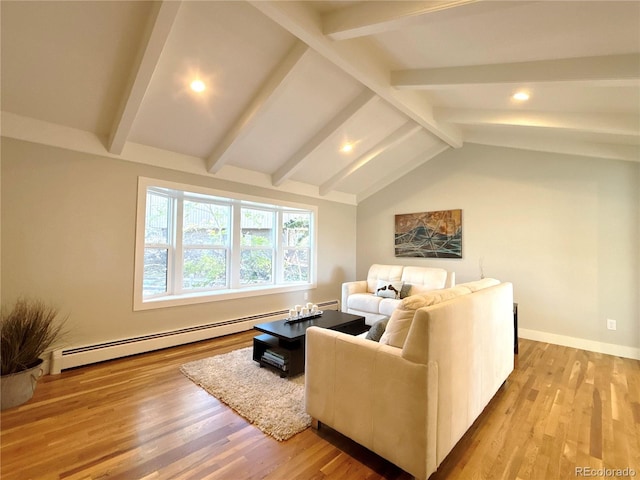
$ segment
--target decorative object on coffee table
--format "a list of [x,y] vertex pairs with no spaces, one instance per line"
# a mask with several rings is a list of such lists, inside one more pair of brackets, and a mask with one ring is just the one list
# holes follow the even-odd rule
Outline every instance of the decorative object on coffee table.
[[289,316],[285,319],[285,323],[289,324],[304,321],[312,318],[316,318],[322,315],[323,311],[319,310],[318,305],[312,303],[308,303],[304,306],[300,305],[295,305],[293,308],[289,309]]

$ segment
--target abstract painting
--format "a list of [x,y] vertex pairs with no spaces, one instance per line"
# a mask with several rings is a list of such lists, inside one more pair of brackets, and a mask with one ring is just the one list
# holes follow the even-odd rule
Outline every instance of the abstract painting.
[[457,258],[462,258],[462,209],[439,211],[395,215],[395,257]]

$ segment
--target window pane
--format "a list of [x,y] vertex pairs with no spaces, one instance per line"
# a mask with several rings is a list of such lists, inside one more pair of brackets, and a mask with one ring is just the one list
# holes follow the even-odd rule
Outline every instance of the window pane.
[[151,193],[147,193],[145,225],[145,243],[150,244],[168,244],[169,240],[170,198]]
[[285,212],[283,215],[283,241],[285,247],[308,247],[309,243],[310,229],[309,230],[310,220],[310,213]]
[[146,297],[164,293],[167,292],[168,253],[168,249],[145,248],[144,259],[143,288],[143,296]]
[[240,283],[244,285],[270,283],[272,282],[273,261],[272,256],[272,250],[255,249],[245,249],[241,251]]
[[186,245],[228,245],[228,241],[230,228],[230,207],[226,206],[185,200],[183,211],[183,243]]
[[274,216],[273,212],[243,208],[241,210],[241,242],[242,246],[273,246],[273,234]]
[[285,249],[284,254],[284,278],[285,282],[298,282],[309,281],[309,250],[305,249]]
[[183,289],[208,288],[225,287],[227,283],[226,262],[226,250],[222,249],[184,249],[183,277]]

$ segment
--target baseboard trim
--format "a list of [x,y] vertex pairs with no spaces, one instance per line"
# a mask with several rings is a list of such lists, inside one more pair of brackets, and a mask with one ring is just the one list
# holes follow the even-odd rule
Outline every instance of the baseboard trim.
[[[259,323],[269,322],[285,318],[289,309],[276,311],[266,312],[239,318],[167,331],[156,332],[141,336],[112,340],[95,344],[80,346],[70,346],[52,351],[50,355],[45,356],[50,361],[45,370],[43,366],[43,372],[51,374],[59,374],[62,370],[76,367],[177,346],[249,330]],[[323,309],[338,309],[340,303],[336,300],[317,303]]]
[[534,330],[519,328],[518,333],[520,338],[532,340],[559,345],[605,354],[640,360],[640,348],[612,344],[562,335],[546,332]]

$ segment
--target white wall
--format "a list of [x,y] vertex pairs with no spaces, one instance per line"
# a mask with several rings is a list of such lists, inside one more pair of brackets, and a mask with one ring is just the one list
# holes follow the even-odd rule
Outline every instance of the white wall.
[[[364,278],[370,263],[394,263],[438,266],[455,271],[458,283],[480,278],[479,262],[482,258],[485,276],[513,282],[523,336],[640,358],[640,280],[639,276],[640,254],[640,163],[604,160],[467,144],[463,148],[443,153],[359,205],[357,220],[357,278]],[[394,215],[398,214],[448,209],[463,209],[463,260],[394,258]],[[606,330],[606,318],[617,319],[617,331]]]
[[63,313],[68,313],[71,333],[67,343],[72,347],[187,327],[285,309],[303,301],[303,292],[270,295],[137,312],[133,311],[133,270],[137,181],[139,175],[218,189],[316,205],[318,209],[319,272],[317,289],[309,291],[309,301],[319,302],[340,299],[340,283],[355,276],[355,229],[356,207],[242,185],[226,181],[15,140],[2,138],[2,212],[2,275],[3,302],[11,303],[20,295],[34,296],[58,305]]

